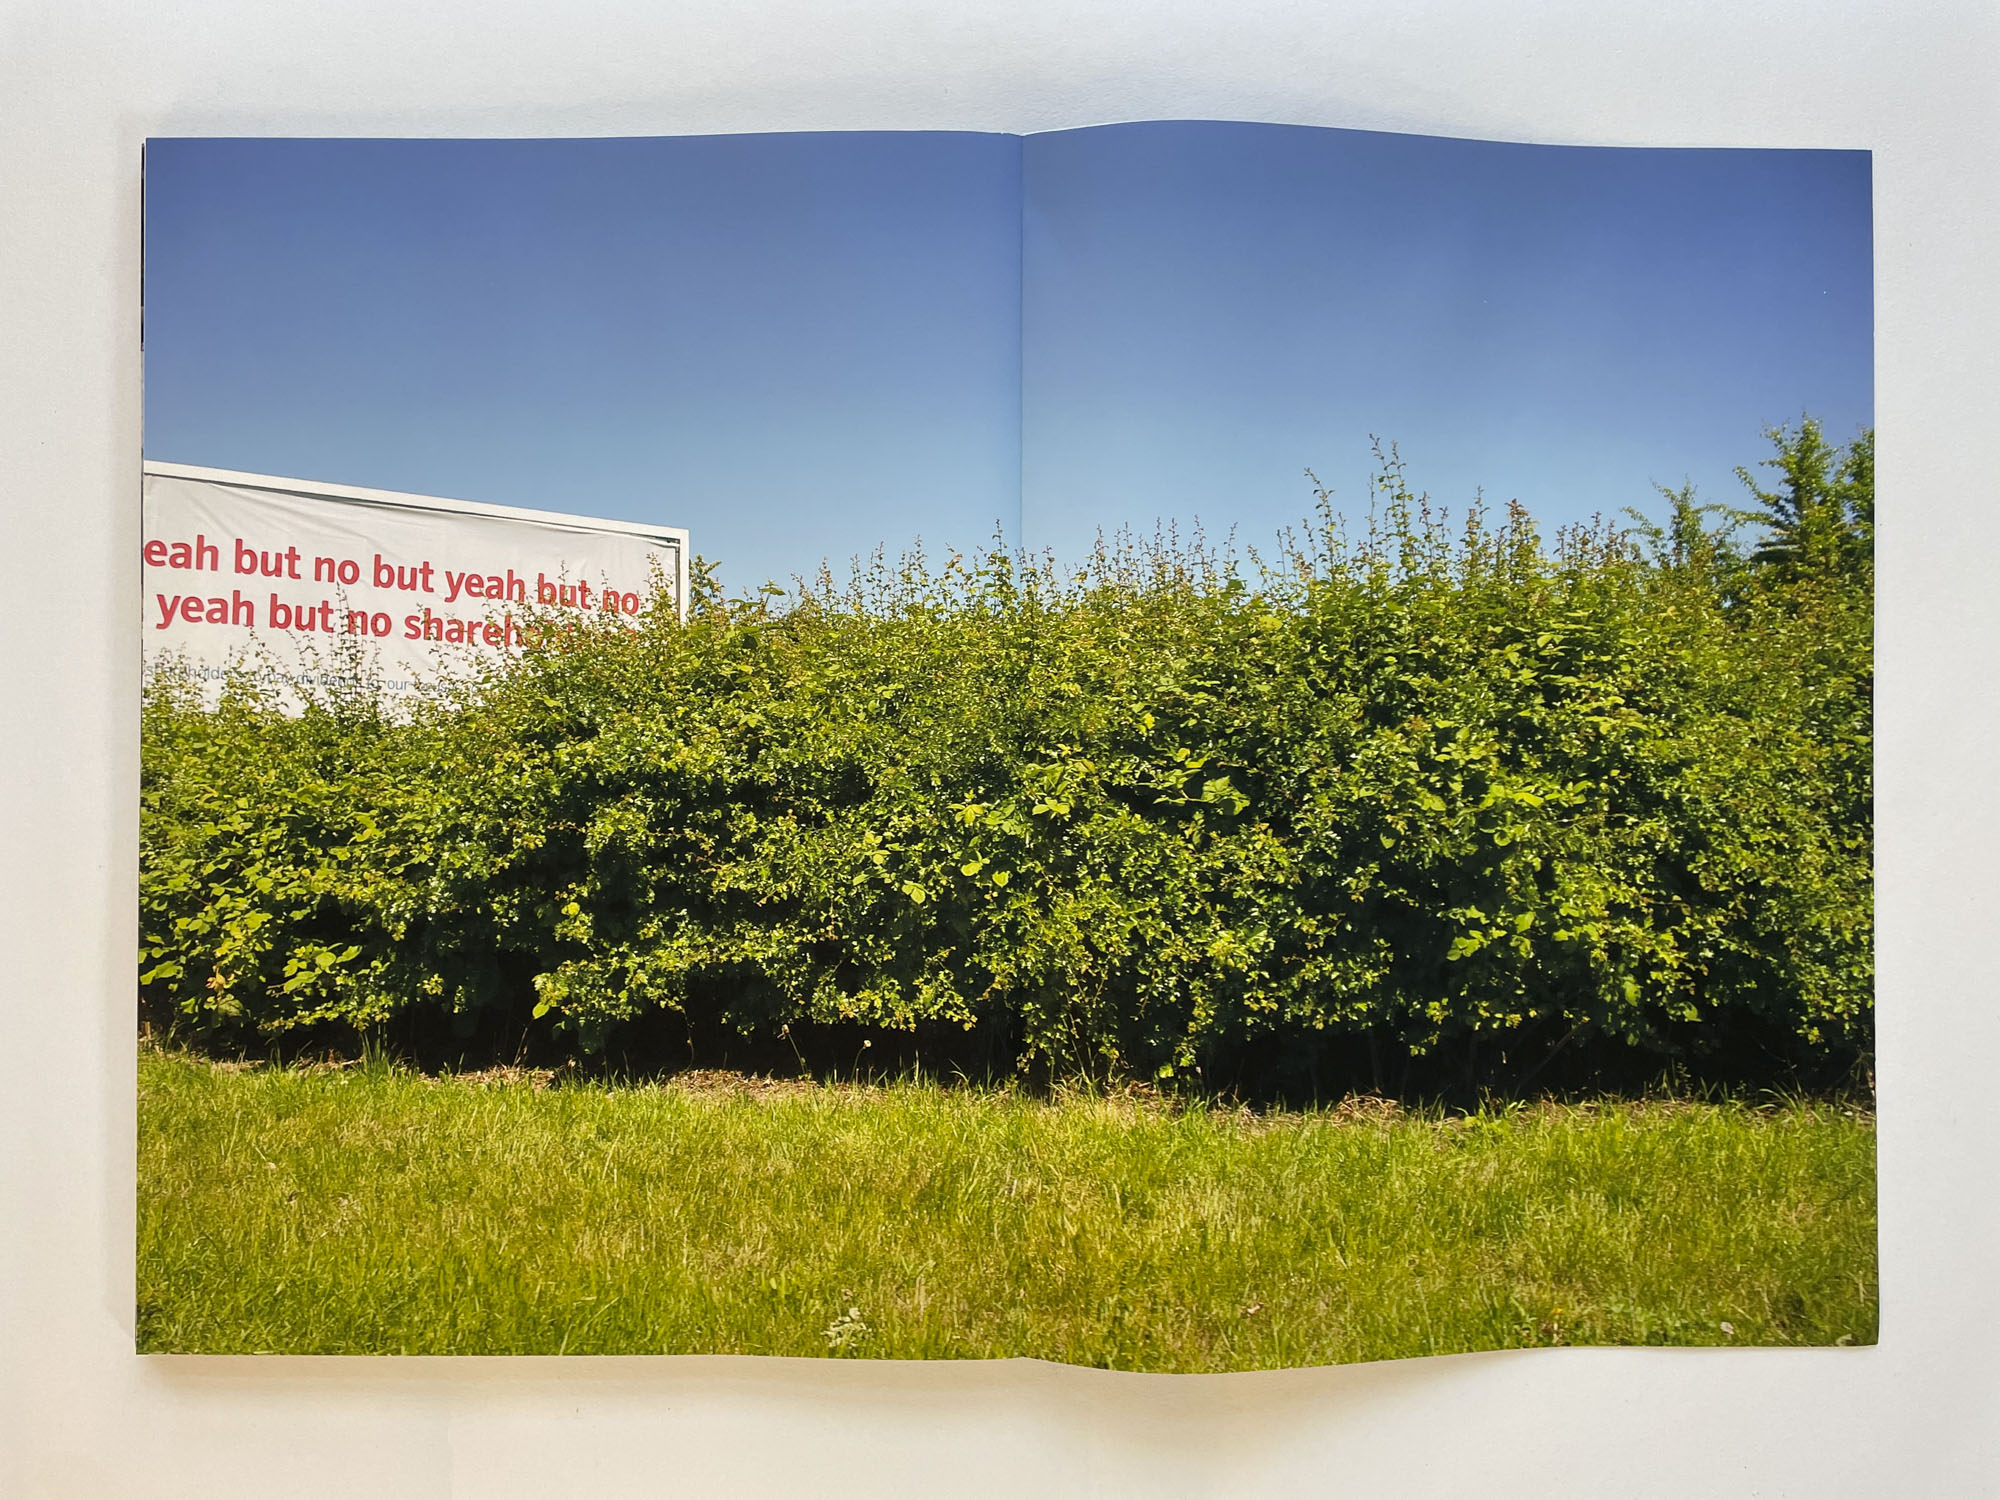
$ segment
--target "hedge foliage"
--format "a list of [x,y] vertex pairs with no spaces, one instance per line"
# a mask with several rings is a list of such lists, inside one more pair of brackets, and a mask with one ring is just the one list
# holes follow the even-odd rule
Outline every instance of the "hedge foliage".
[[[151,1015],[215,1046],[347,1045],[427,1018],[459,1035],[595,1051],[641,1023],[774,1037],[829,1024],[930,1036],[975,1032],[1011,1063],[1067,1075],[1171,1077],[1245,1057],[1294,1058],[1337,1044],[1416,1055],[1488,1043],[1541,1054],[1573,1037],[1606,1039],[1662,1059],[1746,1051],[1790,1066],[1865,1050],[1872,1020],[1871,586],[1865,547],[1783,551],[1784,516],[1765,505],[1766,545],[1747,554],[1683,491],[1666,526],[1569,530],[1545,545],[1520,509],[1446,529],[1390,459],[1364,536],[1349,540],[1323,493],[1318,521],[1269,562],[1233,563],[1170,541],[1106,547],[1075,575],[1011,553],[863,568],[850,583],[731,601],[702,581],[685,624],[660,603],[639,624],[554,635],[506,668],[391,713],[368,692],[313,690],[299,715],[244,679],[207,710],[184,678],[156,672],[144,712],[140,992]],[[1818,467],[1781,494],[1852,541],[1872,511],[1872,446],[1833,450],[1810,425],[1775,436],[1782,465],[1811,437]]]

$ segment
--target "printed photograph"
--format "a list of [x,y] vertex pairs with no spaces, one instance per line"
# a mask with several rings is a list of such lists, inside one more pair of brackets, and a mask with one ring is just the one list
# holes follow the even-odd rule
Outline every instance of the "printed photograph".
[[571,140],[154,139],[145,153],[136,1331],[141,1354],[726,1354],[875,1359],[1029,1358],[1132,1371],[1227,1372],[1555,1345],[1871,1345],[1877,1338],[1872,767],[1873,427],[1872,167],[1867,152],[1545,146],[1264,124],[1167,120],[1028,135],[864,132]]

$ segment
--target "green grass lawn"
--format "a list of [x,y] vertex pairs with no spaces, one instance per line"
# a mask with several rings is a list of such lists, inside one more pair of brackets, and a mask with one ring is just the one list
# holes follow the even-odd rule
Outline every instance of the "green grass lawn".
[[138,1345],[142,1352],[440,1353],[749,1353],[938,1358],[1020,1356],[1157,1372],[1238,1370],[1557,1343],[1774,1344],[1872,1343],[1877,1327],[1873,1118],[1837,1105],[1633,1104],[1545,1105],[1458,1118],[1400,1112],[1382,1103],[1280,1116],[1101,1097],[1055,1101],[913,1083],[865,1089],[706,1078],[648,1086],[544,1085],[537,1079],[433,1078],[386,1067],[312,1070],[227,1067],[147,1049],[139,1061]]

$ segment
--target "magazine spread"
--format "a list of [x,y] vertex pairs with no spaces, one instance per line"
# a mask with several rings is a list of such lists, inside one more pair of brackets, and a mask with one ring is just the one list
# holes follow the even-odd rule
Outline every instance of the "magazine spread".
[[1557,147],[1234,122],[1154,121],[1030,135],[872,132],[594,140],[156,139],[146,155],[138,1348],[155,1353],[745,1353],[884,1358],[1036,1357],[1135,1371],[1233,1371],[1547,1344],[1870,1344],[1876,1337],[1872,884],[1873,344],[1870,159],[1862,152]]

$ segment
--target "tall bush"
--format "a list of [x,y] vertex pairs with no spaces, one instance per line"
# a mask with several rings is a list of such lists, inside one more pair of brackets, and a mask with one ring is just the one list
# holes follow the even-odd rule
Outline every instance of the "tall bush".
[[1324,494],[1317,521],[1267,564],[1236,564],[1170,541],[1106,546],[1074,575],[1008,552],[865,569],[842,588],[824,577],[778,609],[768,595],[730,601],[705,582],[685,623],[660,604],[638,626],[571,634],[405,715],[346,701],[287,716],[243,686],[210,711],[163,677],[145,705],[141,989],[154,1015],[219,1044],[347,1043],[424,1018],[459,1035],[597,1050],[645,1024],[774,1036],[836,1025],[915,1035],[976,1034],[1012,1063],[1067,1074],[1170,1076],[1286,1066],[1339,1045],[1385,1055],[1533,1056],[1595,1038],[1662,1060],[1733,1052],[1784,1066],[1851,1055],[1868,1044],[1872,986],[1869,587],[1850,546],[1765,564],[1683,513],[1652,541],[1600,526],[1543,540],[1519,509],[1447,530],[1389,464],[1359,539],[1346,537]]

